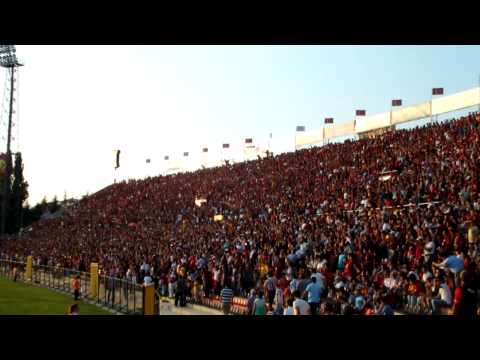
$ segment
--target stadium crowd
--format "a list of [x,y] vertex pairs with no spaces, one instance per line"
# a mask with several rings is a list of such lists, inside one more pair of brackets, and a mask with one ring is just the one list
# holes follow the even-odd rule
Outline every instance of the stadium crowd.
[[[476,315],[479,307],[480,260],[478,236],[480,201],[478,188],[480,143],[480,114],[473,114],[458,119],[408,130],[397,130],[378,137],[307,149],[253,161],[191,172],[117,183],[83,199],[62,217],[40,221],[17,238],[1,241],[0,248],[1,255],[21,259],[32,254],[36,263],[88,271],[90,262],[98,262],[104,274],[140,282],[149,274],[162,295],[195,301],[221,294],[223,288],[230,288],[235,295],[248,298],[247,308],[250,314],[381,314],[388,315],[396,312]],[[200,207],[194,203],[196,199],[207,200]]]

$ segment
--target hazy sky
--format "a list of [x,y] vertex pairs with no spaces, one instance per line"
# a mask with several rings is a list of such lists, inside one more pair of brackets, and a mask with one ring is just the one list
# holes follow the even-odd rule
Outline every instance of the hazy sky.
[[[478,86],[480,70],[480,46],[17,46],[17,54],[25,66],[20,69],[18,88],[19,147],[24,157],[25,175],[30,185],[30,205],[45,197],[79,196],[96,191],[113,182],[114,149],[122,149],[121,168],[116,172],[117,179],[142,177],[164,173],[167,167],[163,157],[182,159],[184,150],[190,153],[188,167],[193,168],[200,163],[202,147],[209,147],[209,162],[218,161],[224,142],[231,144],[231,157],[239,157],[245,137],[252,137],[255,144],[266,146],[270,132],[274,134],[271,143],[273,152],[292,151],[296,125],[305,125],[307,129],[321,128],[324,117],[334,117],[337,123],[352,121],[355,109],[367,109],[367,115],[389,110],[391,98],[401,98],[406,106],[429,100],[432,87],[444,87],[447,94]],[[6,74],[3,69],[0,75],[1,95]],[[5,131],[6,112],[2,112],[2,135]],[[2,153],[6,148],[6,142],[0,138]],[[16,152],[17,138],[12,147]]]

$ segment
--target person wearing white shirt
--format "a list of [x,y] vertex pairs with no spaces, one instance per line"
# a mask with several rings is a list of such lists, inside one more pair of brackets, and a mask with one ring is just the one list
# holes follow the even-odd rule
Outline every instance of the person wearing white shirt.
[[424,253],[425,261],[428,262],[429,262],[432,256],[434,255],[435,251],[435,242],[431,240],[432,241],[427,242],[424,248]]
[[325,288],[325,277],[320,271],[320,263],[317,267],[317,272],[313,274],[311,276],[316,278],[317,285],[318,283],[322,289],[322,293]]
[[293,273],[292,267],[290,265],[287,269],[286,274],[286,280],[291,281],[293,277],[292,275]]
[[422,281],[425,283],[434,276],[433,275],[431,272],[427,271],[423,273],[422,277]]
[[383,223],[382,230],[384,232],[389,232],[391,229],[391,227],[389,223]]
[[391,272],[391,274],[384,279],[384,286],[390,290],[396,287],[397,283],[396,274],[395,272]]
[[445,282],[444,277],[439,278],[435,278],[435,285],[439,290],[438,297],[431,300],[432,313],[437,314],[440,310],[442,308],[450,307],[452,303],[452,296],[451,292],[449,288]]
[[274,314],[281,315],[283,314],[284,310],[284,295],[282,289],[281,290],[278,286],[276,289],[274,300],[274,310],[275,308]]
[[301,298],[300,293],[299,291],[295,291],[294,294],[295,300],[293,304],[294,315],[310,315],[310,307],[308,303],[304,300]]

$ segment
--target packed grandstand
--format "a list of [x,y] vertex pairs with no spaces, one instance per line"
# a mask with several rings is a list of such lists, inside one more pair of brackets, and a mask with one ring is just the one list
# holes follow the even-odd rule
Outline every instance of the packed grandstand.
[[[117,183],[79,201],[60,217],[40,220],[18,238],[13,236],[0,243],[1,256],[21,260],[31,254],[35,264],[65,267],[85,271],[91,262],[98,262],[102,273],[139,283],[150,273],[161,295],[174,297],[176,284],[184,283],[188,300],[207,304],[227,286],[239,297],[245,298],[248,313],[259,313],[258,307],[265,302],[268,311],[278,314],[289,313],[302,298],[311,304],[309,313],[330,314],[382,314],[403,313],[477,315],[480,264],[478,236],[480,197],[478,189],[480,142],[480,114],[473,113],[465,117],[406,130],[392,131],[374,138],[326,145],[247,162],[178,174]],[[318,288],[319,300],[313,293]]]

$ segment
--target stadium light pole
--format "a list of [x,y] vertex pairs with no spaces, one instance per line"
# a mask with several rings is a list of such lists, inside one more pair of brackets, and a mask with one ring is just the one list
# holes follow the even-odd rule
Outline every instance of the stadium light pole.
[[8,73],[10,71],[10,93],[8,126],[7,141],[7,156],[5,173],[5,177],[3,185],[3,193],[1,217],[0,235],[4,236],[5,232],[7,208],[9,193],[10,179],[12,170],[11,157],[11,139],[12,119],[13,109],[15,72],[17,67],[24,66],[18,60],[16,56],[16,50],[15,45],[0,45],[0,67],[6,68]]

